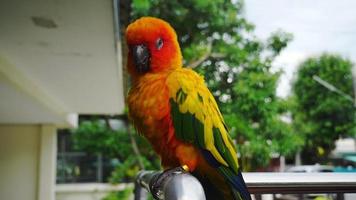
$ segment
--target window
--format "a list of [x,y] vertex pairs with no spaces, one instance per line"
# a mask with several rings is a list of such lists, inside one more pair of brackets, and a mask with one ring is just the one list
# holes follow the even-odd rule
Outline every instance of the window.
[[110,174],[114,167],[115,160],[106,158],[101,155],[90,155],[83,151],[79,151],[74,149],[73,144],[71,140],[71,133],[67,130],[59,130],[58,133],[58,139],[57,170],[57,183],[73,183],[96,182],[106,182]]

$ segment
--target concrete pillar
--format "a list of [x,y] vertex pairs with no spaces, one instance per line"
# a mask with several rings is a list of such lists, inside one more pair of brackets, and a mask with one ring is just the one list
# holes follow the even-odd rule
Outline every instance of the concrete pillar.
[[0,124],[0,198],[2,200],[38,200],[38,172],[40,137],[40,126],[36,125],[21,125],[17,124],[13,125],[8,125]]
[[286,163],[285,156],[280,156],[280,167],[279,171],[281,172],[285,172],[286,167]]
[[55,200],[55,196],[56,174],[56,169],[57,147],[57,134],[56,129],[54,125],[41,125],[40,134],[40,143],[39,162],[38,175],[39,173],[38,186],[38,200]]

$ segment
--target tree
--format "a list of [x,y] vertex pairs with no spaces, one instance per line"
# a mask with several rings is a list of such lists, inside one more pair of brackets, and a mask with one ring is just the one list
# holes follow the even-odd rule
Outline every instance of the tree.
[[[299,67],[296,79],[293,85],[293,89],[296,108],[293,113],[296,131],[304,135],[306,143],[306,146],[304,150],[306,162],[313,163],[318,162],[325,158],[334,147],[334,141],[340,137],[351,136],[355,136],[354,130],[355,126],[355,109],[353,101],[353,96],[352,73],[351,74],[352,62],[337,55],[328,54],[324,54],[319,57],[312,57],[303,62]],[[348,98],[329,89],[317,81],[318,78],[331,84],[343,93],[351,97]]]
[[222,111],[231,130],[231,135],[237,141],[243,164],[248,171],[268,164],[272,154],[288,155],[293,153],[293,149],[302,144],[300,138],[294,134],[289,124],[284,123],[280,118],[278,99],[275,94],[277,81],[281,72],[272,72],[270,69],[275,58],[287,45],[292,36],[282,31],[277,31],[271,35],[267,41],[261,41],[256,38],[253,33],[254,26],[243,17],[243,1],[201,0],[173,0],[169,1],[153,0],[133,0],[132,7],[132,19],[147,15],[154,16],[167,20],[175,29],[183,52],[185,66],[194,68],[204,76],[210,89],[215,97]]
[[[133,181],[139,170],[143,169],[152,170],[156,170],[160,169],[160,165],[158,159],[153,150],[145,139],[137,134],[130,135],[130,132],[133,132],[132,127],[126,125],[128,117],[122,116],[120,117],[94,117],[89,119],[81,120],[78,128],[73,130],[72,136],[74,145],[77,150],[83,150],[93,155],[98,154],[105,155],[105,157],[115,159],[118,161],[109,181],[113,183],[117,183],[129,181]],[[125,124],[119,128],[112,128],[111,123],[113,122]],[[134,140],[130,138],[134,136]]]

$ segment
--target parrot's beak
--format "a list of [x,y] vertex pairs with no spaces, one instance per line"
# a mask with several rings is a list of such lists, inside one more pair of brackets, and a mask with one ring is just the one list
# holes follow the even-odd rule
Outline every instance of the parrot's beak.
[[150,69],[150,54],[149,50],[146,45],[140,44],[142,45],[137,45],[133,46],[132,50],[134,62],[137,72],[142,73],[148,72]]

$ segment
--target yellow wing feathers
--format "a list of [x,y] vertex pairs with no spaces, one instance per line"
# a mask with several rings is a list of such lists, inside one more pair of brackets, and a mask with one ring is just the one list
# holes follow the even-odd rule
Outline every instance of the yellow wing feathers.
[[[209,151],[218,162],[237,171],[238,167],[236,153],[234,146],[228,133],[221,114],[214,98],[206,86],[202,77],[192,70],[184,68],[181,69],[175,70],[167,77],[167,86],[169,89],[169,93],[170,99],[177,103],[178,107],[179,113],[184,114],[189,114],[193,116],[193,122],[196,118],[203,126],[202,130],[204,145],[199,147]],[[194,129],[191,133],[182,133],[184,134],[200,134],[198,133],[193,133]],[[182,128],[181,130],[191,130]],[[199,135],[195,136],[199,139]]]

